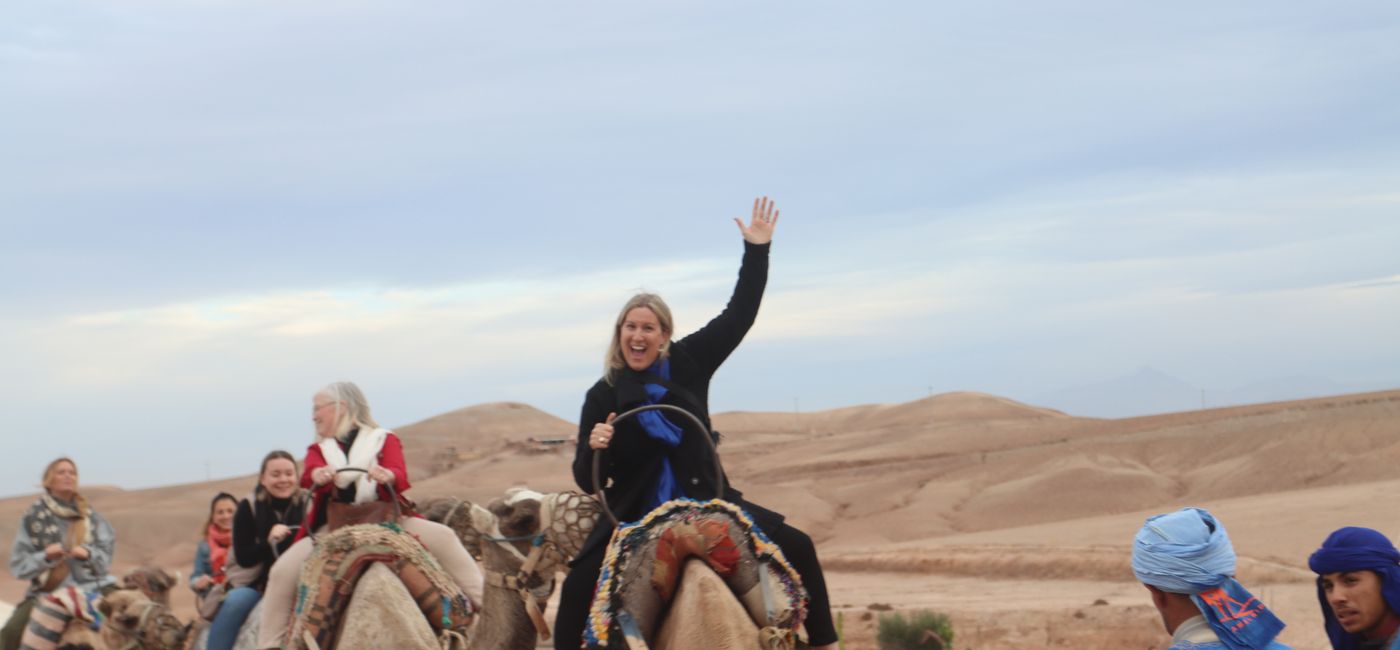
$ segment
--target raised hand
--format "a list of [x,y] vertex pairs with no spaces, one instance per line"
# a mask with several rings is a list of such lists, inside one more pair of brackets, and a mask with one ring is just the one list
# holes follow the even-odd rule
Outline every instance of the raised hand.
[[779,212],[772,201],[766,197],[755,198],[753,210],[750,222],[747,227],[741,219],[735,217],[735,222],[739,227],[744,238],[747,242],[758,245],[766,244],[772,241],[773,232],[779,217]]

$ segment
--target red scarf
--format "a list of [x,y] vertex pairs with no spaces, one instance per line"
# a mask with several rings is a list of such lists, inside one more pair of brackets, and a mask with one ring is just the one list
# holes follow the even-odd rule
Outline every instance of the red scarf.
[[211,576],[215,584],[222,584],[225,579],[224,569],[231,546],[231,530],[220,529],[217,525],[211,524],[208,529],[206,540],[210,549],[210,563],[212,567]]

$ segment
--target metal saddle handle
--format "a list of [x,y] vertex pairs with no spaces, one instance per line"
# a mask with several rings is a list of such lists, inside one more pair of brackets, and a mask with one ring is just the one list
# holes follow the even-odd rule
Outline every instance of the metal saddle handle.
[[[651,404],[637,407],[620,414],[612,420],[613,427],[626,419],[647,411],[668,411],[682,415],[691,422],[700,433],[714,461],[715,471],[716,498],[722,498],[725,490],[725,476],[717,449],[710,431],[698,417],[686,409],[668,404]],[[598,500],[602,510],[617,528],[620,522],[608,504],[601,478],[601,459],[606,449],[595,449],[592,464],[592,477],[595,496]]]

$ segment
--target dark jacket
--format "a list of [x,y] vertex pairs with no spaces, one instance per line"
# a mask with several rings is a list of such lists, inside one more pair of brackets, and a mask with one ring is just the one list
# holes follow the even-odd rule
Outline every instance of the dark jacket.
[[[669,457],[677,483],[686,496],[704,501],[718,496],[714,458],[692,423],[679,415],[667,414],[668,419],[685,430],[680,444],[673,449],[648,436],[634,417],[619,423],[607,452],[603,456],[601,474],[609,506],[621,521],[634,521],[647,514],[648,497],[658,478],[662,457]],[[708,405],[709,383],[714,373],[740,343],[757,316],[767,277],[769,245],[746,244],[737,285],[724,311],[699,330],[670,344],[670,383],[681,390],[669,390],[661,402],[688,409],[710,428]],[[573,471],[577,485],[586,492],[593,493],[592,466],[595,451],[587,444],[594,424],[605,422],[609,413],[621,413],[646,402],[645,375],[625,367],[615,372],[613,384],[601,379],[587,392],[581,414]],[[745,502],[740,491],[726,484],[722,497],[747,509],[763,529],[782,522],[782,515]],[[612,526],[604,519],[584,546],[584,552],[609,538]]]
[[260,572],[256,580],[250,586],[260,592],[264,589],[270,568],[280,554],[288,550],[294,542],[296,535],[289,535],[280,542],[275,550],[267,537],[274,525],[298,526],[305,517],[308,494],[304,491],[298,491],[287,499],[277,499],[258,489],[238,503],[233,526],[233,553],[238,565],[248,568],[260,567]]

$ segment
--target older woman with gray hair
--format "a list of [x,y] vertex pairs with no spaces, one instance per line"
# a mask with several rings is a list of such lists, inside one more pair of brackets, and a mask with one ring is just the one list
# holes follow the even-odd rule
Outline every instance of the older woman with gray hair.
[[[396,434],[379,426],[372,417],[368,403],[359,387],[350,382],[335,382],[315,393],[312,403],[312,417],[318,439],[308,448],[303,465],[302,486],[312,490],[312,502],[297,541],[271,568],[264,597],[259,642],[259,648],[282,647],[291,622],[290,617],[301,567],[312,551],[311,539],[306,536],[308,532],[325,530],[330,502],[360,504],[398,499],[411,488],[400,442]],[[414,516],[405,516],[399,522],[407,532],[420,539],[472,602],[479,604],[483,595],[484,576],[451,528]],[[363,470],[358,472],[338,472],[347,468]]]

